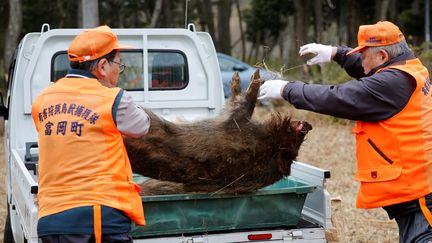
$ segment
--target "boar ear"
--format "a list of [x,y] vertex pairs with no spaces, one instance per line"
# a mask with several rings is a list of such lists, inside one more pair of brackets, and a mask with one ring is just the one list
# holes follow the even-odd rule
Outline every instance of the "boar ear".
[[235,107],[235,103],[241,96],[241,88],[240,77],[238,72],[235,72],[232,77],[231,83],[230,84],[231,94],[229,102],[230,102],[231,106],[231,107]]

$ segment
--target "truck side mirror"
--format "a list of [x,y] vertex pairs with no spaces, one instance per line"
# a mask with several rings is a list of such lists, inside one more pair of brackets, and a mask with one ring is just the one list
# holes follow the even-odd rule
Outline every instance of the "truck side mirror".
[[8,109],[5,105],[3,101],[3,96],[1,91],[0,93],[0,116],[3,116],[5,120],[8,120]]

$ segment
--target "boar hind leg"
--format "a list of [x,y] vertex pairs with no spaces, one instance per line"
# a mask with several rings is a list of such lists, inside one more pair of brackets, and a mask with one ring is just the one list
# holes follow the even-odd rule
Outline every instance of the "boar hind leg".
[[261,81],[259,74],[259,69],[253,75],[250,82],[249,86],[244,96],[241,100],[239,100],[234,109],[232,109],[230,117],[225,121],[225,127],[234,126],[238,126],[239,123],[246,123],[250,120],[254,110]]
[[229,101],[231,108],[237,107],[236,106],[236,102],[237,104],[240,98],[241,100],[241,88],[240,77],[238,73],[239,72],[235,72],[232,77],[230,89],[231,91],[231,95]]
[[258,94],[259,88],[262,82],[260,78],[259,70],[258,68],[252,76],[248,88],[246,92],[246,100],[248,112],[250,112],[250,116],[251,116],[255,107],[256,102]]

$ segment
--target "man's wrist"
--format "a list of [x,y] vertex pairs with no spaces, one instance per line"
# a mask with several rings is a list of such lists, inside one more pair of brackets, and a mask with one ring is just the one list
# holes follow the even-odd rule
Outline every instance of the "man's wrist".
[[339,47],[332,46],[331,60],[333,60],[337,52],[338,48]]
[[283,99],[286,100],[288,99],[285,96],[286,93],[287,95],[289,87],[288,86],[293,83],[295,82],[293,81],[287,81],[287,83],[283,86],[281,90],[281,94],[280,94]]

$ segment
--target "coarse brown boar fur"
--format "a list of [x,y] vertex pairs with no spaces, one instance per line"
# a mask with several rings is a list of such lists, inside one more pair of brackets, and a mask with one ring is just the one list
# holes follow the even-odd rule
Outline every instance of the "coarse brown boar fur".
[[[296,157],[307,132],[313,128],[306,122],[292,121],[288,115],[277,113],[271,115],[269,119],[262,122],[251,120],[261,82],[258,71],[256,71],[245,94],[241,93],[239,76],[234,74],[231,86],[232,94],[229,101],[229,108],[216,118],[184,124],[176,124],[165,120],[146,109],[151,119],[151,124],[149,133],[141,138],[124,138],[125,144],[131,163],[134,172],[145,176],[164,181],[174,182],[174,191],[182,189],[186,192],[214,192],[243,193],[253,191],[273,183],[290,174],[290,167],[292,162]],[[147,194],[155,194],[150,192],[147,189]]]

